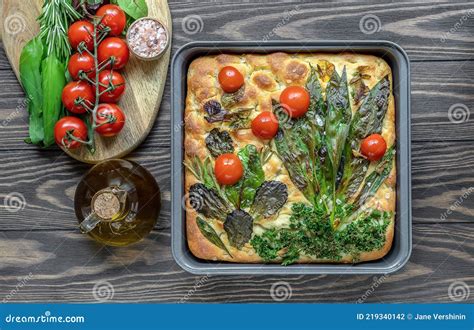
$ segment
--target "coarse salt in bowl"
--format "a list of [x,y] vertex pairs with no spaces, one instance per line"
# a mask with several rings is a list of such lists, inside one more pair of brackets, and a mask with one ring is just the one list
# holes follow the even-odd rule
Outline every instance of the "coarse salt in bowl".
[[137,20],[129,27],[126,38],[130,50],[134,55],[143,60],[154,60],[159,58],[165,52],[169,45],[169,40],[170,38],[168,30],[160,21],[154,18],[145,17]]

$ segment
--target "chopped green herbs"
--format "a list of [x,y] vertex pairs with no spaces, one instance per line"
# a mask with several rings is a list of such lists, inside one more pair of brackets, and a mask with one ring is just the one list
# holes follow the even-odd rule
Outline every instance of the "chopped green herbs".
[[286,265],[296,262],[301,256],[308,256],[318,259],[332,260],[336,261],[347,255],[351,256],[356,261],[361,253],[380,249],[385,243],[385,233],[391,217],[391,213],[372,210],[366,212],[356,220],[339,230],[334,230],[331,224],[329,216],[325,214],[324,210],[318,207],[312,207],[301,203],[293,204],[289,228],[267,230],[261,235],[255,235],[250,242],[259,256],[267,262],[277,259]]

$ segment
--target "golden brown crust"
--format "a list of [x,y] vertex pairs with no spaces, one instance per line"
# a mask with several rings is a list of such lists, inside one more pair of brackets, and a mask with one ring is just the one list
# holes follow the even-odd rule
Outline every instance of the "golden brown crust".
[[[270,111],[272,98],[278,100],[282,90],[289,85],[304,85],[309,75],[310,63],[314,68],[319,65],[324,75],[320,78],[326,83],[331,73],[335,68],[340,73],[345,65],[348,77],[352,77],[354,73],[364,66],[364,72],[371,77],[363,80],[370,89],[383,77],[387,75],[392,79],[391,69],[383,59],[370,55],[349,53],[333,54],[320,53],[304,54],[289,54],[280,52],[266,55],[236,55],[222,54],[215,56],[206,56],[195,59],[189,67],[187,79],[188,92],[185,107],[185,134],[184,145],[186,162],[194,155],[203,160],[209,155],[204,139],[212,128],[228,125],[220,123],[210,124],[205,120],[203,106],[208,100],[220,100],[223,92],[219,86],[217,75],[221,68],[228,65],[234,66],[243,74],[245,81],[245,92],[243,98],[234,106],[242,108],[255,107],[248,118],[252,119],[263,111]],[[209,222],[229,249],[232,258],[224,251],[207,240],[201,233],[196,223],[197,214],[186,198],[186,232],[189,249],[197,257],[203,259],[235,262],[256,263],[263,262],[248,242],[240,251],[230,246],[221,222],[215,221]],[[261,224],[262,226],[277,227],[287,222],[291,214],[291,204],[297,202],[307,202],[302,193],[295,187],[278,157],[273,156],[264,166],[266,180],[278,179],[287,185],[289,194],[288,201],[276,218],[265,219]],[[395,165],[389,177],[373,198],[368,201],[366,205],[385,211],[395,212],[396,194],[396,171]],[[393,241],[395,216],[393,216],[386,232],[386,243],[380,250],[360,253],[358,261],[366,261],[380,259],[389,252]],[[395,143],[395,107],[393,95],[390,94],[388,109],[383,124],[382,135],[390,146]],[[249,143],[253,144],[259,149],[263,147],[263,142],[255,138],[250,129],[230,130],[237,151]],[[185,178],[185,191],[188,192],[191,185],[198,182],[190,171],[186,169]],[[333,262],[326,260],[318,260],[304,255],[297,261],[301,263],[320,262]],[[351,256],[346,256],[337,262],[348,263],[354,262]],[[352,110],[357,112],[358,106],[351,97]]]

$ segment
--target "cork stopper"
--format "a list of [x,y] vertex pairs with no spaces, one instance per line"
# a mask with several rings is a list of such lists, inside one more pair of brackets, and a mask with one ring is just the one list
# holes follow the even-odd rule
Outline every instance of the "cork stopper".
[[96,196],[92,199],[92,208],[95,213],[99,217],[104,220],[111,220],[114,216],[120,212],[121,206],[119,198],[111,192],[103,191],[105,192],[98,192]]

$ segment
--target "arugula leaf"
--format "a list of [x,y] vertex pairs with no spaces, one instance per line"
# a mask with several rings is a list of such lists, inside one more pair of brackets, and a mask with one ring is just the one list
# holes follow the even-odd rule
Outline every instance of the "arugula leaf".
[[196,220],[197,225],[199,229],[203,236],[207,239],[213,244],[225,251],[230,257],[233,257],[213,227],[200,217],[197,217]]
[[146,17],[148,14],[148,7],[145,0],[116,0],[117,4],[123,9],[126,14],[135,20],[140,19],[138,18]]
[[261,164],[260,157],[256,147],[253,145],[249,144],[239,151],[238,154],[244,168],[244,173],[241,179],[234,185],[225,187],[225,193],[229,201],[238,209],[249,208],[252,204],[257,190],[265,180],[264,172]]

